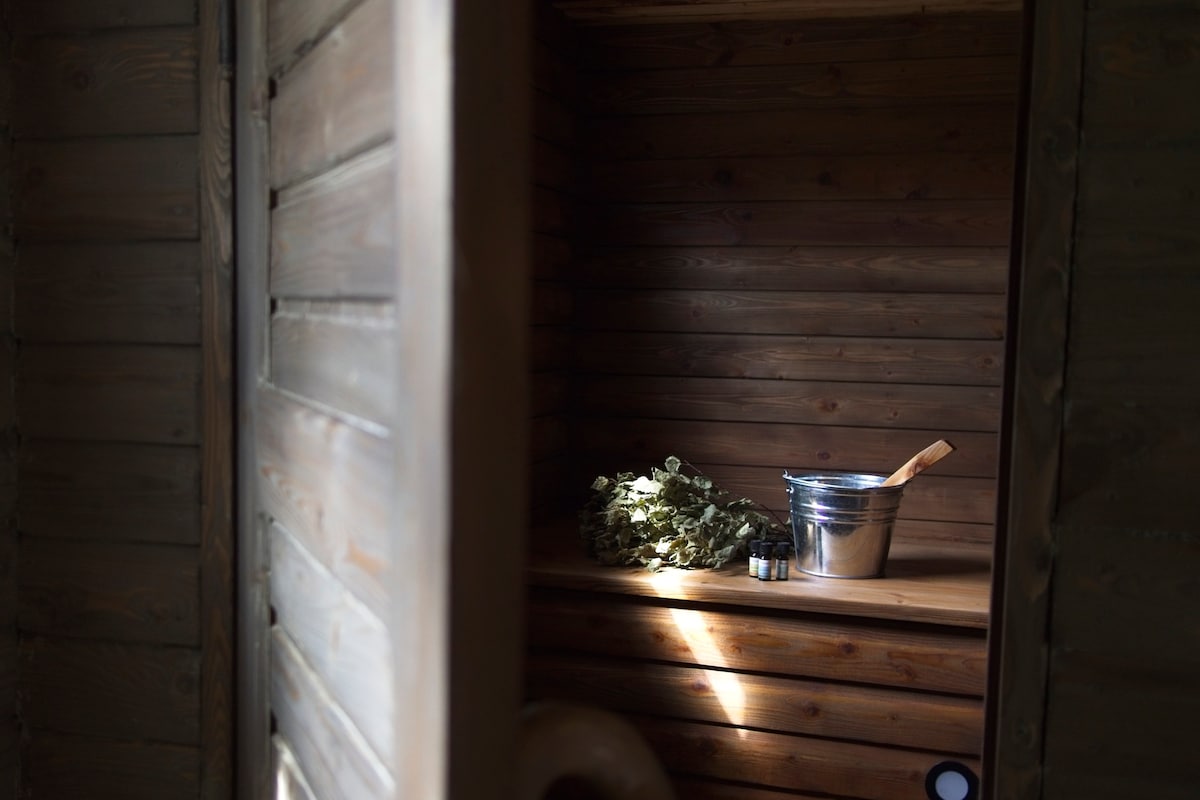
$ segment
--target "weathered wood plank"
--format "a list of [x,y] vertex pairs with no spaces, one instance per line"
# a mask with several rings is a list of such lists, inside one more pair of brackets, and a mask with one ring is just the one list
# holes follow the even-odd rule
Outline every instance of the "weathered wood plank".
[[885,201],[811,201],[743,203],[674,203],[597,206],[588,210],[589,235],[604,244],[634,246],[811,245],[972,246],[1003,246],[1009,241],[1010,211],[1008,202],[997,200],[908,200],[901,203]]
[[42,33],[67,30],[99,30],[113,28],[178,25],[188,25],[196,22],[196,0],[158,0],[153,3],[130,3],[125,0],[57,0],[53,2],[25,2],[13,3],[13,29],[25,33]]
[[108,542],[140,541],[195,545],[199,540],[199,460],[196,448],[129,444],[35,441],[24,444],[20,454],[22,489],[19,504],[22,534],[32,537],[91,539]]
[[531,698],[562,700],[596,705],[623,713],[643,713],[650,709],[658,716],[771,731],[978,756],[982,746],[983,706],[980,700],[818,682],[633,661],[535,653],[527,661],[526,681]]
[[[529,638],[531,646],[694,665],[727,670],[843,680],[914,689],[982,697],[986,665],[985,641],[973,631],[942,629],[896,629],[879,627],[877,621],[843,617],[836,620],[764,616],[759,613],[715,611],[663,607],[640,598],[631,599],[575,592],[565,595],[537,591],[530,597]],[[744,577],[745,566],[738,565],[736,581],[761,585]],[[796,591],[804,590],[797,575]]]
[[[259,471],[262,508],[301,541],[306,548],[379,617],[386,620],[390,581],[394,579],[395,567],[390,561],[388,544],[393,450],[388,440],[328,416],[281,395],[278,391],[267,389],[260,392],[257,413],[259,429]],[[337,480],[331,479],[331,465],[337,465]]]
[[31,537],[22,543],[19,582],[19,623],[22,631],[59,637],[75,637],[134,643],[198,646],[201,640],[198,604],[199,574],[196,548],[141,543],[73,542]]
[[[943,248],[851,245],[839,247],[746,247],[599,248],[573,262],[572,268],[585,285],[639,288],[782,290],[793,291],[874,291],[1003,293],[1007,287],[1009,256],[1007,247],[955,247]],[[563,263],[570,260],[570,252],[557,256]],[[548,252],[544,259],[553,260]]]
[[320,797],[330,800],[384,800],[393,796],[394,781],[353,724],[310,668],[289,638],[280,629],[274,628],[271,640],[271,705],[277,724],[278,733],[304,767],[304,773]]
[[887,337],[954,339],[1002,339],[1006,309],[1002,295],[948,294],[676,290],[663,289],[593,290],[581,293],[575,304],[574,323],[583,330],[633,330],[649,332]]
[[391,133],[393,98],[392,90],[391,3],[380,0],[366,0],[332,30],[297,66],[278,81],[277,93],[271,103],[271,185],[277,188],[288,186],[302,178],[311,176],[387,138]]
[[719,26],[667,23],[648,28],[642,25],[608,25],[581,29],[579,56],[582,66],[627,69],[647,69],[812,63],[1017,54],[1020,38],[1020,15],[1016,13],[980,13],[952,16],[923,13],[914,17],[894,16],[871,19],[836,17],[798,21],[782,18],[760,21],[728,21]]
[[16,137],[39,137],[174,134],[195,133],[198,127],[197,32],[191,26],[172,28],[141,28],[98,35],[19,37],[14,41],[16,100],[13,127]]
[[394,705],[392,691],[392,650],[388,632],[381,621],[359,601],[287,531],[274,524],[270,532],[271,594],[277,622],[325,686],[330,695],[368,741],[379,759],[385,764],[392,760]]
[[830,155],[812,157],[633,160],[593,163],[587,169],[587,186],[596,199],[630,202],[699,201],[735,201],[921,199],[1008,199],[1011,194],[1012,153],[997,153],[941,153]]
[[590,120],[580,140],[592,158],[678,158],[741,157],[872,153],[951,152],[1001,152],[1014,145],[1016,110],[1015,103],[998,99],[992,103],[867,109],[827,108],[720,115],[669,114],[628,117],[603,117]]
[[165,797],[193,797],[197,794],[199,754],[195,747],[154,742],[121,741],[93,736],[78,736],[36,729],[30,733],[22,775],[27,789],[33,796],[56,797],[86,797],[98,800],[159,800]]
[[199,406],[200,354],[196,348],[167,346],[104,346],[44,345],[25,348],[17,375],[23,389],[19,401],[23,435],[31,439],[72,439],[169,444],[196,444],[199,436]]
[[[620,455],[633,464],[654,464],[673,453],[694,462],[751,465],[781,465],[793,471],[858,471],[888,474],[930,443],[930,433],[923,431],[847,428],[828,425],[809,426],[772,423],[723,423],[664,419],[629,418],[618,420],[593,418],[578,426],[576,442],[580,454]],[[958,432],[952,437],[957,450],[922,475],[943,475],[992,478],[996,473],[997,435],[988,433]]]
[[195,243],[167,243],[46,245],[23,245],[16,280],[21,301],[16,308],[16,331],[26,342],[133,342],[167,344],[192,344],[200,342],[199,253]]
[[954,103],[992,97],[1010,100],[1017,90],[1017,57],[1013,55],[997,56],[820,63],[779,66],[746,66],[735,69],[714,70],[709,67],[647,70],[634,73],[592,73],[584,83],[584,99],[592,113],[603,115],[722,113],[735,114],[763,111],[788,111],[800,108],[842,106],[857,109],[882,106]]
[[266,4],[266,27],[267,67],[271,73],[276,73],[307,52],[357,4],[358,0],[269,0]]
[[192,136],[109,138],[54,141],[19,141],[14,147],[18,191],[14,222],[15,230],[22,241],[194,239],[199,235],[197,192],[197,139]]
[[35,729],[131,741],[149,741],[193,745],[199,742],[199,652],[189,648],[166,647],[33,637],[21,641],[21,658],[25,697],[22,709],[27,723]]
[[624,417],[665,417],[700,420],[813,424],[958,431],[999,431],[999,391],[993,387],[934,386],[844,382],[818,382],[751,379],[594,375],[577,378],[577,401],[573,407],[585,414]]
[[287,304],[272,317],[270,331],[272,353],[270,379],[279,388],[380,425],[390,419],[395,393],[394,319],[392,306],[339,303],[314,306]]
[[582,333],[575,342],[574,361],[581,370],[605,374],[764,378],[791,380],[835,380],[985,386],[999,386],[1002,376],[1002,347],[991,341],[962,342],[930,340],[817,337],[757,336],[658,333],[651,336],[624,332]]
[[[925,773],[944,758],[939,754],[881,747],[690,723],[684,723],[639,716],[630,718],[669,770],[687,775],[715,777],[790,790],[825,792],[835,796],[861,798],[865,800],[926,800]],[[978,773],[981,765],[977,759],[962,759],[963,763]]]
[[278,206],[271,215],[270,291],[276,297],[387,297],[393,294],[395,190],[393,185],[394,155],[390,147],[380,147],[341,165],[312,181],[280,193]]

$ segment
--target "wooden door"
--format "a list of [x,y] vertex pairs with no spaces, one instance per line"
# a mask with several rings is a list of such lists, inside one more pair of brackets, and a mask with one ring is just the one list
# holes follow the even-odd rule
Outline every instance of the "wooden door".
[[500,19],[433,0],[331,0],[327,2],[245,1],[239,7],[238,131],[241,531],[240,792],[243,797],[373,798],[504,796],[517,701],[525,458],[525,274],[525,177],[524,22],[519,12]]

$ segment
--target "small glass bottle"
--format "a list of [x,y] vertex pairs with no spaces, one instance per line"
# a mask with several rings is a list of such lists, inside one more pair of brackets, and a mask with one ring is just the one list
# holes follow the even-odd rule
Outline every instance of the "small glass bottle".
[[750,552],[748,573],[750,577],[758,577],[761,544],[761,540],[750,540],[749,546]]
[[775,576],[776,580],[783,580],[785,581],[789,579],[789,551],[791,547],[790,543],[786,542],[781,542],[775,546],[776,560]]
[[774,580],[774,548],[771,542],[764,541],[760,544],[759,563],[759,568],[757,574],[759,580]]

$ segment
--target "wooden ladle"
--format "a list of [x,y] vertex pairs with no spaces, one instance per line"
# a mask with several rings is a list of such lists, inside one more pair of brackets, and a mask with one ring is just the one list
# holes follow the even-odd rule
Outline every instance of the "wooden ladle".
[[907,482],[954,450],[954,446],[945,440],[939,440],[919,452],[881,483],[879,487],[888,487],[900,485]]

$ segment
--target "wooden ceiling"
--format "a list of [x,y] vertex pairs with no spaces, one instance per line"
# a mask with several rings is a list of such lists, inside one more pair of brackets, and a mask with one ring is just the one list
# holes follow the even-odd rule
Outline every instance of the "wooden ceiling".
[[766,19],[819,19],[882,16],[894,16],[997,12],[1020,12],[1023,0],[551,0],[552,4],[574,22],[591,25],[684,22],[709,22]]

